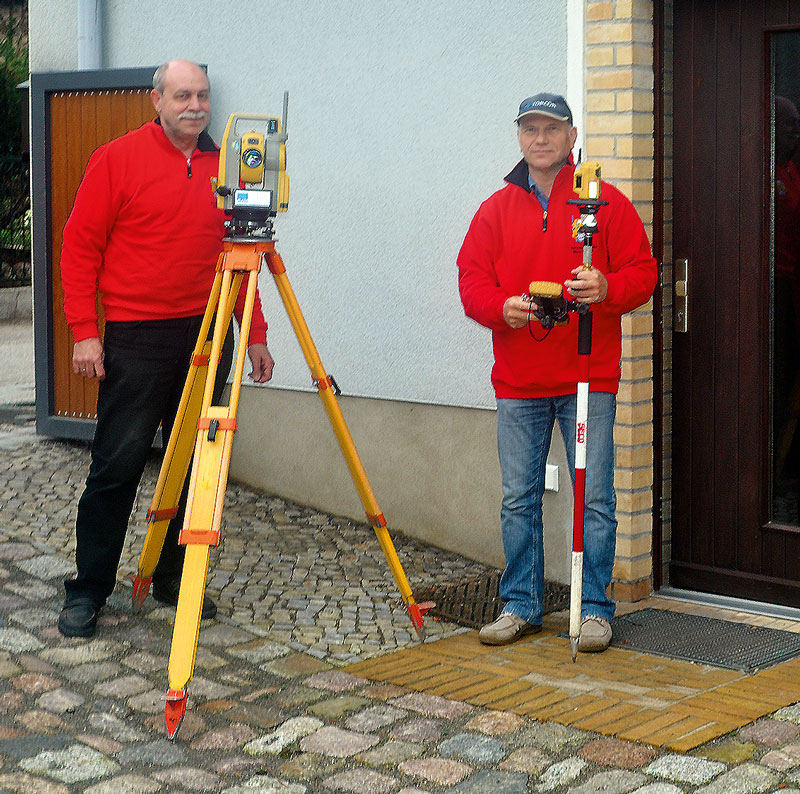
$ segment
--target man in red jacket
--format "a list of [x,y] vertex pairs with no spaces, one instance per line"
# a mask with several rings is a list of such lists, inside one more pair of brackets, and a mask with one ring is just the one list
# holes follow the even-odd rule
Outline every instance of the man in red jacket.
[[[167,439],[173,423],[222,246],[224,214],[217,207],[209,180],[218,173],[219,150],[205,130],[210,116],[210,90],[205,71],[195,63],[176,59],[156,69],[151,97],[159,118],[97,149],[91,157],[64,230],[61,263],[66,317],[74,337],[73,368],[76,374],[100,380],[91,466],[77,514],[77,577],[65,581],[66,600],[57,625],[63,636],[93,636],[99,612],[114,588],[129,517],[158,424]],[[177,544],[186,498],[186,487],[178,515],[172,520],[153,580],[154,599],[176,605],[185,548]],[[266,344],[266,324],[257,300],[248,341],[253,380],[262,383],[270,380],[274,363]],[[232,361],[232,336],[229,332],[219,369],[214,398],[218,400]],[[101,296],[106,322],[104,338],[100,338],[96,308],[97,293]],[[206,597],[202,616],[213,617],[217,606]],[[237,318],[242,317],[243,293],[237,304]]]
[[574,197],[571,153],[577,134],[569,107],[561,95],[541,93],[523,100],[515,120],[523,158],[505,179],[507,184],[483,203],[473,219],[458,257],[460,293],[466,315],[492,330],[494,357],[492,380],[497,399],[498,443],[503,492],[501,519],[506,565],[500,584],[500,595],[506,604],[500,617],[480,630],[481,642],[499,646],[541,629],[544,574],[542,508],[545,468],[554,422],[558,421],[565,443],[570,471],[574,482],[575,423],[578,368],[576,320],[547,332],[531,320],[529,302],[523,298],[533,280],[563,283],[566,298],[591,305],[593,321],[586,473],[581,651],[603,651],[610,642],[614,604],[606,595],[613,568],[616,535],[613,430],[621,358],[621,315],[648,301],[656,284],[657,270],[641,220],[630,202],[610,184],[602,183],[602,198],[609,203],[599,211],[592,270],[582,270],[582,242],[576,239],[578,208],[566,201]]

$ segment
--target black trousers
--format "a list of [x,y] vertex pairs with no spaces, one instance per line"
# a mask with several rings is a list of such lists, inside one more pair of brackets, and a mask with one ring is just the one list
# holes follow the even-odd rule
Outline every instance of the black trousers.
[[[91,449],[91,463],[85,489],[79,501],[76,524],[77,546],[76,554],[77,576],[64,582],[68,600],[87,595],[102,605],[113,591],[128,524],[138,488],[160,422],[165,445],[176,415],[202,316],[164,320],[107,323],[104,342],[106,378],[99,385],[96,432]],[[166,581],[181,574],[185,549],[176,542],[182,527],[188,489],[187,477],[177,515],[170,523],[161,556],[153,576],[154,582]],[[220,399],[232,361],[233,331],[229,328],[216,378],[214,403]]]

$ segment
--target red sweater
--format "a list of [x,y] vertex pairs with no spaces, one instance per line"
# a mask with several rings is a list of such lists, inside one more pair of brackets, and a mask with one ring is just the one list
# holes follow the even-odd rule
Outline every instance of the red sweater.
[[[90,159],[63,234],[61,270],[65,298],[64,311],[76,342],[91,337],[99,337],[96,298],[99,291],[107,320],[116,321],[169,319],[204,314],[215,273],[215,267],[222,245],[224,212],[218,210],[209,179],[218,174],[219,150],[204,132],[189,162],[169,140],[158,123],[150,122],[98,148]],[[248,343],[265,343],[266,325],[257,296]],[[244,288],[237,302],[236,317],[240,318],[244,303]]]
[[[566,201],[576,196],[572,189],[574,166],[566,164],[557,176],[551,192],[546,216],[534,193],[528,191],[527,166],[522,160],[506,179],[508,184],[485,201],[474,216],[458,257],[459,288],[466,315],[492,330],[495,362],[491,379],[498,398],[535,398],[576,393],[578,376],[577,343],[577,317],[571,314],[568,326],[554,327],[543,342],[534,341],[527,327],[512,329],[503,321],[503,304],[510,296],[526,294],[531,281],[550,281],[563,284],[582,263],[582,244],[573,238],[573,221],[579,217],[579,209]],[[597,213],[599,232],[594,235],[593,265],[606,275],[609,290],[604,301],[592,305],[593,329],[590,375],[590,390],[617,393],[620,376],[621,340],[621,315],[640,306],[650,298],[657,280],[657,270],[641,220],[629,200],[610,184],[602,182],[601,198],[610,203]],[[530,328],[538,338],[546,333],[535,320]]]

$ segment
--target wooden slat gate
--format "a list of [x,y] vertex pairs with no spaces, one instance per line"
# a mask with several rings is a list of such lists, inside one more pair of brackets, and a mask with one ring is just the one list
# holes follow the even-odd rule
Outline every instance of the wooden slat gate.
[[73,375],[71,363],[73,341],[64,317],[60,265],[63,227],[71,211],[76,192],[91,154],[97,147],[154,118],[155,112],[150,97],[153,68],[50,73],[33,73],[31,77],[33,246],[34,328],[37,432],[65,438],[88,439],[93,436],[98,383]]

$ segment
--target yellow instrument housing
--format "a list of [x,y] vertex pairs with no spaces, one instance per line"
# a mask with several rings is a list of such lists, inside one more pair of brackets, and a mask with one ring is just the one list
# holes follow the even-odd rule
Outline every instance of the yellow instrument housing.
[[600,198],[601,184],[600,166],[598,162],[590,161],[586,161],[579,165],[574,172],[573,188],[579,199],[591,201],[595,201]]
[[229,117],[221,143],[218,176],[214,186],[217,193],[217,207],[229,213],[236,207],[243,206],[255,207],[271,214],[287,211],[289,203],[289,179],[286,173],[286,135],[280,118],[276,116],[256,114],[234,113]]

